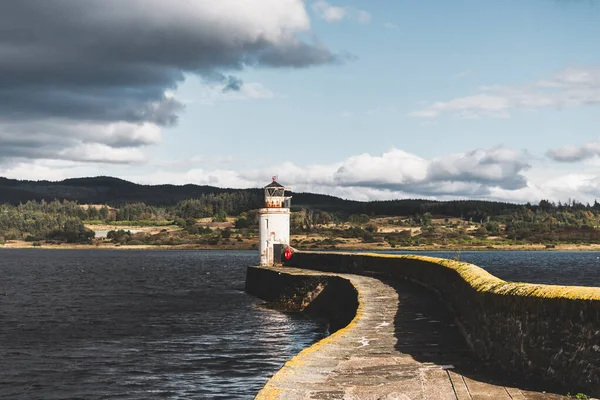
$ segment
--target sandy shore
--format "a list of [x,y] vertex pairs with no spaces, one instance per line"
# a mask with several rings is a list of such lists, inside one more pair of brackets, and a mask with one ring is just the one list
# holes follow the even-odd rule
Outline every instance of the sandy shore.
[[558,244],[553,248],[547,248],[545,244],[536,244],[514,245],[507,244],[485,245],[436,245],[404,246],[397,246],[393,248],[386,244],[385,246],[379,246],[375,243],[367,244],[363,243],[361,244],[342,244],[336,245],[336,250],[357,250],[380,251],[472,251],[566,251],[600,251],[600,244]]
[[104,231],[119,230],[141,232],[151,234],[155,234],[161,232],[162,230],[166,230],[170,232],[175,231],[182,230],[179,227],[170,225],[171,226],[145,226],[123,225],[119,226],[102,224],[96,225],[85,225],[85,227],[96,232],[99,231]]
[[33,246],[31,242],[15,241],[11,241],[0,246],[0,249],[41,249],[70,250],[250,250],[252,246],[243,244],[227,245],[198,245],[194,244],[174,245],[116,245],[111,243],[95,244],[47,244],[43,243],[39,246]]

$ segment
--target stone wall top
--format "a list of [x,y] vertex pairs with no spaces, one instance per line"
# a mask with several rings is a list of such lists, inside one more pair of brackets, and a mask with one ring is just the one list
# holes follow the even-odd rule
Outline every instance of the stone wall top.
[[448,269],[456,271],[466,282],[479,292],[488,292],[496,294],[516,295],[543,298],[563,298],[577,300],[600,300],[600,287],[591,287],[556,285],[538,284],[518,282],[507,282],[491,274],[479,266],[461,261],[418,255],[385,254],[375,253],[317,252],[303,252],[297,252],[301,254],[324,256],[329,255],[352,257],[372,257],[380,259],[411,259],[436,264]]

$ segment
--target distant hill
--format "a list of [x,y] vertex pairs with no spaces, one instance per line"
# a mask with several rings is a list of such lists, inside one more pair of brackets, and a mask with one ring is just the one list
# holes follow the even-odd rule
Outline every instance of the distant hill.
[[[37,201],[68,200],[91,204],[106,204],[117,207],[126,203],[141,202],[151,205],[162,206],[174,205],[183,200],[197,198],[203,195],[246,191],[254,193],[261,193],[263,189],[230,189],[204,185],[142,185],[112,177],[100,176],[98,177],[67,179],[59,182],[15,180],[0,177],[0,203],[18,204],[33,200]],[[291,193],[293,209],[306,208],[344,214],[363,213],[369,215],[387,215],[394,216],[420,214],[427,212],[436,215],[479,218],[483,216],[498,215],[517,209],[520,205],[507,203],[469,200],[441,201],[410,199],[365,202],[349,200],[327,195],[308,193]]]
[[41,181],[24,181],[0,178],[0,203],[16,204],[30,200],[43,200],[50,201],[55,199],[77,201],[81,203],[95,203],[115,205],[134,202],[142,202],[153,205],[171,205],[185,199],[198,197],[204,194],[228,192],[235,191],[231,189],[223,189],[211,186],[187,185],[142,185],[116,178],[101,176],[100,177],[67,179],[59,182]]

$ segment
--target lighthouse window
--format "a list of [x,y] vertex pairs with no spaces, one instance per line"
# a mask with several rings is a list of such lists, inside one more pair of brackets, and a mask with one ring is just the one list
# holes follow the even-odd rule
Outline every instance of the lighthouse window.
[[266,221],[266,227],[268,230],[268,224],[269,226],[268,222],[268,218]]

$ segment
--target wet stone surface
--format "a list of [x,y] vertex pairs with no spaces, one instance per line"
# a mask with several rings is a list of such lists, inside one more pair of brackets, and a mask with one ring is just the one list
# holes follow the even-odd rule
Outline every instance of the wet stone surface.
[[544,392],[531,383],[518,381],[518,373],[511,377],[484,365],[473,356],[450,315],[433,294],[409,282],[384,282],[370,277],[344,274],[333,274],[285,267],[277,269],[264,268],[265,273],[276,273],[304,276],[335,275],[350,280],[357,289],[360,304],[356,319],[347,327],[300,353],[275,374],[259,394],[257,399],[399,399],[403,400],[488,399],[561,399],[567,397]]

